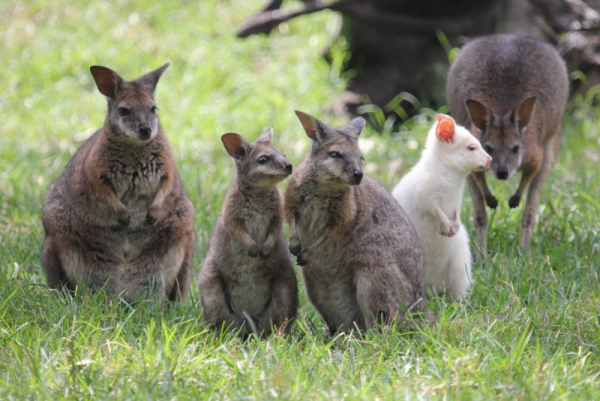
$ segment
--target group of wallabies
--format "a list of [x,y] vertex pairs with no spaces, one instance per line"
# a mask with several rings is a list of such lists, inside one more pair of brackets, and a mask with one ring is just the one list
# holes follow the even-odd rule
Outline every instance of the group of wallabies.
[[[475,254],[485,254],[488,220],[485,205],[495,209],[499,203],[486,184],[486,170],[502,181],[520,170],[522,174],[519,187],[507,204],[516,208],[527,189],[527,199],[521,222],[521,247],[528,252],[541,189],[557,157],[562,118],[568,95],[568,78],[564,63],[552,46],[533,39],[510,35],[491,35],[468,42],[451,67],[447,83],[448,103],[452,117],[438,113],[428,134],[421,159],[391,192],[363,172],[363,156],[357,141],[366,121],[359,117],[336,129],[301,111],[295,112],[312,146],[302,163],[294,170],[282,151],[274,146],[270,128],[252,142],[233,132],[222,136],[223,145],[236,164],[236,173],[225,197],[197,281],[202,318],[219,329],[239,329],[241,334],[289,333],[298,309],[298,288],[291,255],[296,257],[308,296],[331,332],[369,329],[378,323],[389,324],[424,306],[426,294],[448,293],[456,299],[464,299],[472,283],[472,256],[468,235],[460,220],[462,193],[466,182],[472,195],[477,238]],[[153,91],[168,64],[133,81],[126,81],[111,69],[94,65],[90,70],[98,89],[108,99],[108,112],[103,126],[80,147],[57,180],[49,186],[43,210],[45,236],[41,261],[50,287],[74,289],[81,284],[133,303],[148,295],[163,300],[177,301],[186,297],[190,286],[195,238],[194,207],[186,195],[174,163],[173,155],[157,114]],[[277,184],[292,175],[283,197]],[[284,218],[290,226],[289,246],[282,231]]]

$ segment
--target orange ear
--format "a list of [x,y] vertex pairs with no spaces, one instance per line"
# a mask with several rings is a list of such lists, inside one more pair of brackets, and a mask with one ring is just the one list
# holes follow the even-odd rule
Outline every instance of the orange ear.
[[452,143],[454,135],[455,128],[455,124],[453,119],[443,114],[437,114],[435,118],[437,122],[436,135],[437,139],[443,142]]

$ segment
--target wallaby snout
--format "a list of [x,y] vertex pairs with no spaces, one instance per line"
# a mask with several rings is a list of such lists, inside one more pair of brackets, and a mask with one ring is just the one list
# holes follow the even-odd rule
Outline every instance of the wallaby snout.
[[351,185],[359,185],[362,180],[363,174],[364,173],[360,170],[354,170],[354,171],[349,181]]

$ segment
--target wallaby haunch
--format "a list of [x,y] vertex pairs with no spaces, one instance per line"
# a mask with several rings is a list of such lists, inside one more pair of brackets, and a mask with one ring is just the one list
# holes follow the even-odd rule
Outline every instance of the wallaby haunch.
[[290,252],[297,256],[309,298],[324,319],[330,331],[355,329],[362,330],[370,329],[377,322],[390,323],[396,318],[400,320],[410,310],[419,309],[423,304],[424,281],[424,256],[415,229],[400,206],[380,183],[367,176],[363,176],[361,152],[358,145],[358,138],[364,126],[364,119],[358,117],[339,129],[333,129],[309,115],[296,111],[297,115],[311,141],[311,149],[303,162],[293,175],[285,196],[285,211],[291,230]]
[[[489,171],[499,180],[507,180],[515,171],[522,171],[522,176],[518,189],[508,202],[511,208],[517,207],[525,190],[529,187],[526,204],[521,221],[521,246],[526,251],[530,251],[530,238],[535,222],[541,189],[555,162],[559,147],[562,118],[568,96],[568,77],[564,62],[551,45],[534,39],[512,35],[493,35],[475,39],[464,47],[450,69],[447,84],[447,98],[451,112],[458,124],[470,127],[473,134],[480,139],[485,151],[494,157]],[[483,251],[486,247],[488,218],[484,203],[495,209],[498,202],[487,186],[484,172],[476,172],[469,177],[468,182],[473,201],[475,223],[479,246]]]
[[220,328],[242,329],[241,334],[246,335],[253,332],[268,336],[273,328],[283,333],[289,333],[297,311],[298,301],[296,277],[282,231],[283,207],[280,193],[277,184],[292,173],[292,167],[280,150],[272,145],[272,130],[268,129],[253,143],[234,133],[223,134],[222,140],[228,153],[235,161],[237,173],[229,188],[209,244],[208,252],[198,279],[198,289],[203,310],[203,319]]
[[425,285],[438,293],[447,290],[456,298],[463,298],[471,285],[471,255],[467,230],[461,224],[459,217],[464,186],[467,176],[474,171],[482,171],[489,168],[492,158],[483,150],[479,141],[466,129],[456,125],[450,117],[438,113],[435,123],[428,134],[425,148],[419,161],[406,176],[404,176],[391,193],[403,208],[414,225],[425,253]]
[[171,149],[158,119],[154,93],[157,82],[169,64],[165,65],[131,82],[124,80],[115,72],[105,67],[91,66],[91,73],[99,90],[108,99],[108,113],[103,127],[89,138],[78,150],[68,164],[63,174],[49,186],[43,210],[45,237],[42,253],[42,263],[50,287],[57,288],[63,286],[72,289],[83,283],[95,291],[104,287],[110,296],[118,296],[132,304],[147,295],[172,301],[184,298],[188,292],[194,244],[194,208],[186,196],[174,162]]

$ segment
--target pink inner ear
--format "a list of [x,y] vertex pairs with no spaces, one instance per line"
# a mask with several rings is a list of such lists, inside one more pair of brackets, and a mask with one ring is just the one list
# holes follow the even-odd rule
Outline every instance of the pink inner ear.
[[438,124],[436,128],[436,136],[439,140],[444,142],[451,143],[453,139],[455,127],[454,121],[450,118],[439,113],[436,117]]

